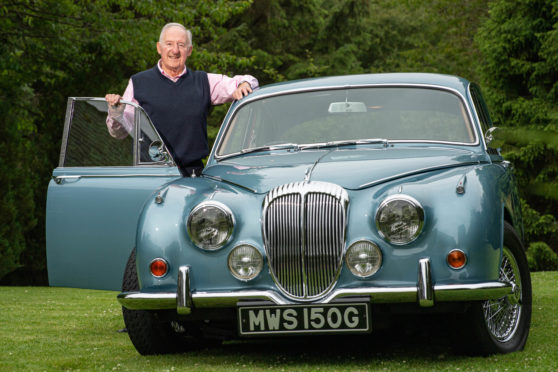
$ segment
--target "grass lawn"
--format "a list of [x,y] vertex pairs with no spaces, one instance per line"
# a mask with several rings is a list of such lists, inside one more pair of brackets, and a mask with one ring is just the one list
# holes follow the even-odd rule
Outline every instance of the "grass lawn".
[[214,348],[175,355],[141,357],[135,350],[125,333],[117,332],[124,327],[115,292],[41,287],[0,287],[0,371],[21,370],[30,371],[89,370],[112,371],[130,370],[161,371],[345,371],[395,370],[508,371],[558,371],[558,272],[541,272],[532,274],[534,294],[532,328],[525,351],[511,354],[479,358],[466,357],[453,354],[443,332],[425,327],[405,331],[379,332],[365,337],[276,339],[272,341],[233,341]]

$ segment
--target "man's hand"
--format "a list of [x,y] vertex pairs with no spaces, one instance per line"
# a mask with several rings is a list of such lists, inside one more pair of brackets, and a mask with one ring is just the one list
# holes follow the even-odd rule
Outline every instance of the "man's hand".
[[252,92],[252,89],[250,83],[246,82],[242,82],[233,93],[232,96],[235,100],[239,100],[241,99]]
[[124,109],[124,105],[120,105],[121,96],[117,94],[106,94],[105,99],[107,101],[109,114],[112,117],[117,117],[121,115]]

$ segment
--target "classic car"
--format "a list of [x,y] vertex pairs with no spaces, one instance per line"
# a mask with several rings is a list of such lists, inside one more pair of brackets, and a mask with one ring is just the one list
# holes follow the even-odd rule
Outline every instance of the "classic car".
[[152,354],[181,351],[193,342],[239,337],[273,337],[282,335],[355,334],[374,332],[396,313],[439,314],[450,319],[456,338],[469,340],[459,347],[476,354],[506,353],[524,349],[529,332],[531,313],[531,284],[522,241],[523,233],[521,211],[512,168],[492,143],[495,130],[478,86],[460,77],[435,74],[400,73],[325,77],[269,85],[230,105],[201,177],[182,177],[159,135],[142,108],[132,104],[135,126],[126,139],[111,138],[105,124],[107,103],[101,98],[69,98],[59,166],[54,170],[47,194],[47,256],[50,285],[117,290],[128,335],[139,353]]

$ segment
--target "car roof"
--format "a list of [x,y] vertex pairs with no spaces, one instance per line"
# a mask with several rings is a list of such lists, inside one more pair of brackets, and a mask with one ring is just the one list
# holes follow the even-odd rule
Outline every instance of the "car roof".
[[260,95],[265,95],[290,91],[314,89],[335,88],[368,85],[416,85],[433,86],[449,88],[459,92],[465,97],[469,85],[469,81],[461,77],[449,75],[429,73],[381,73],[377,74],[365,74],[323,77],[304,79],[272,84],[264,86],[254,92],[250,98],[255,98]]

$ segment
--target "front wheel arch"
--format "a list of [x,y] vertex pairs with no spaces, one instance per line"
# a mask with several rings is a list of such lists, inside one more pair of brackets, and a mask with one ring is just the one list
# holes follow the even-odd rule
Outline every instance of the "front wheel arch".
[[525,347],[530,327],[532,307],[532,292],[530,275],[523,245],[519,236],[511,224],[504,220],[504,241],[502,258],[500,266],[500,280],[510,282],[514,289],[513,293],[500,299],[477,302],[472,305],[465,315],[465,351],[470,354],[481,355],[487,355],[499,353],[508,353],[521,350]]

